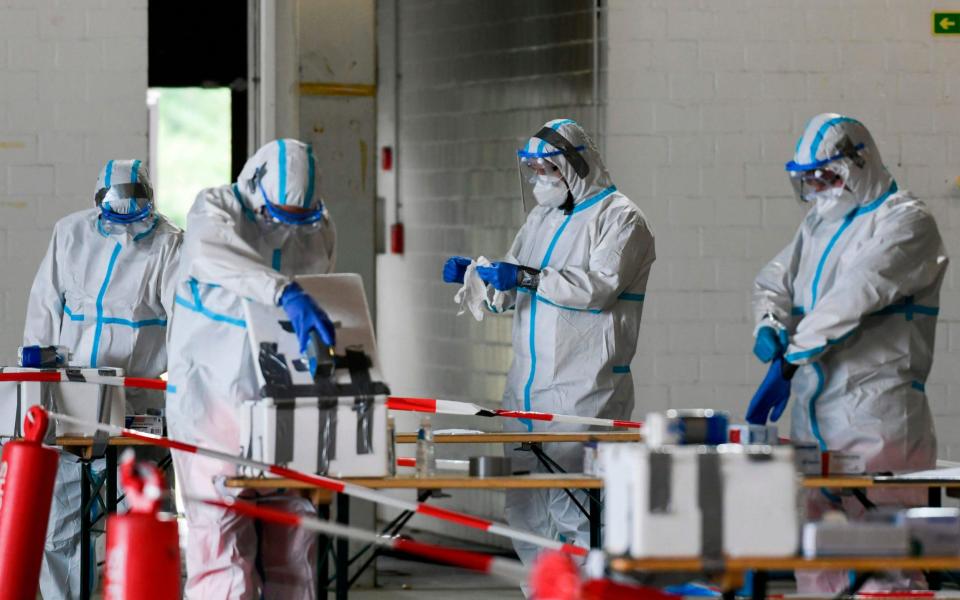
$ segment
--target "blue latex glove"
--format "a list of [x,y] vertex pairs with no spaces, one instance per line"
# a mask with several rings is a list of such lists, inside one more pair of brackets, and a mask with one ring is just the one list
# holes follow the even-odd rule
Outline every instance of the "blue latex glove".
[[769,416],[770,421],[775,422],[780,418],[788,402],[791,388],[791,381],[783,376],[783,359],[779,357],[774,359],[766,376],[751,401],[746,414],[747,423],[758,425],[766,425]]
[[305,353],[310,343],[310,331],[316,331],[323,343],[331,347],[335,346],[336,337],[334,325],[328,316],[302,288],[294,281],[285,287],[280,299],[280,304],[290,319],[300,345],[300,352]]
[[507,291],[517,287],[518,275],[518,266],[514,264],[505,262],[494,262],[489,267],[477,266],[477,273],[484,282],[489,284],[499,291]]
[[783,329],[779,330],[771,326],[762,326],[757,333],[753,352],[758,359],[762,362],[767,363],[777,357],[782,356],[789,344],[789,337],[787,331]]
[[442,274],[444,283],[463,283],[466,268],[473,261],[469,258],[460,256],[455,256],[448,259],[444,265]]

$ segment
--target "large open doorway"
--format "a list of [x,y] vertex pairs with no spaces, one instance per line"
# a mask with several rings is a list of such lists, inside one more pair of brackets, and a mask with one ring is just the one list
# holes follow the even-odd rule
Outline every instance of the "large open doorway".
[[150,109],[150,155],[151,175],[155,185],[158,209],[179,225],[184,227],[186,214],[200,189],[228,183],[236,178],[248,154],[248,2],[199,3],[182,0],[150,0],[148,10],[149,27],[148,102]]

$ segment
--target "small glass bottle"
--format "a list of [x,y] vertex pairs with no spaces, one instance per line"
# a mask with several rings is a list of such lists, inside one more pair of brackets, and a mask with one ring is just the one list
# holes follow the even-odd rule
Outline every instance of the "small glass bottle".
[[417,436],[416,469],[418,477],[429,477],[434,475],[436,470],[435,453],[432,425],[429,416],[423,416]]

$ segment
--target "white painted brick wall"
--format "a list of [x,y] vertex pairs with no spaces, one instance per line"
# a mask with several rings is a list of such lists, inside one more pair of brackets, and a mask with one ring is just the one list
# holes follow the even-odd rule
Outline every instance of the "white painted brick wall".
[[145,100],[147,81],[147,0],[87,0],[66,4],[52,0],[0,0],[0,316],[0,364],[12,364],[21,340],[27,300],[34,273],[47,247],[54,222],[68,213],[91,206],[98,171],[109,158],[147,158],[147,118]]
[[960,458],[960,408],[954,400],[960,392],[960,288],[954,274],[960,261],[960,114],[960,42],[930,37],[930,10],[960,10],[959,0],[881,0],[856,2],[755,0],[611,0],[609,4],[608,165],[621,190],[636,200],[651,219],[657,238],[658,260],[653,269],[638,356],[632,365],[638,392],[637,417],[650,408],[706,406],[727,409],[740,417],[766,369],[753,358],[748,294],[756,271],[789,241],[802,216],[782,169],[807,118],[829,110],[858,116],[872,130],[886,162],[902,185],[931,205],[954,262],[944,286],[935,366],[926,389],[936,418],[942,458]]

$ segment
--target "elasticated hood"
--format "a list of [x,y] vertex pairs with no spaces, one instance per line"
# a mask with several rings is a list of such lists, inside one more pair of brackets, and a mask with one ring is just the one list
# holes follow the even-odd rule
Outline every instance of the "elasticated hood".
[[245,164],[238,178],[238,187],[245,198],[253,208],[259,208],[267,201],[280,206],[290,206],[315,209],[321,204],[319,171],[310,145],[294,139],[280,139],[269,143],[260,148]]
[[[786,164],[786,171],[804,171],[823,167],[835,171],[843,177],[845,184],[851,191],[861,206],[874,202],[889,191],[894,179],[884,165],[873,138],[865,126],[856,119],[832,113],[825,113],[816,116],[810,120],[797,143],[793,160]],[[849,157],[851,147],[856,151],[856,157]]]
[[581,126],[571,119],[556,119],[547,122],[543,127],[557,133],[573,147],[585,161],[588,170],[582,177],[563,153],[562,149],[539,137],[531,137],[525,146],[518,151],[519,158],[545,158],[557,165],[573,196],[575,205],[594,196],[612,185],[612,181],[606,168],[594,143]]

